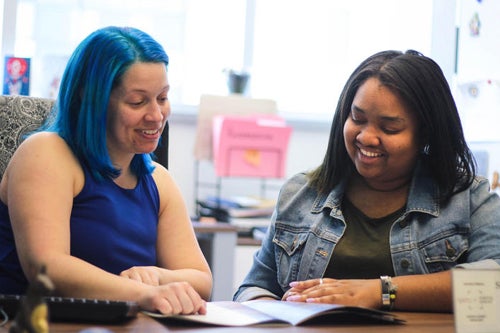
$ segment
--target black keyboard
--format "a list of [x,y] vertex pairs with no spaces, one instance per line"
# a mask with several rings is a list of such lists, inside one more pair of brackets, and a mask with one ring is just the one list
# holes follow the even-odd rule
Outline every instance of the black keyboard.
[[[93,299],[74,298],[64,297],[55,297],[51,296],[44,299],[48,305],[50,321],[90,322],[103,323],[114,323],[123,322],[132,318],[136,317],[139,310],[138,304],[130,301],[116,301]],[[8,315],[10,319],[14,319],[18,309],[22,296],[18,295],[4,295],[0,294],[0,306]]]

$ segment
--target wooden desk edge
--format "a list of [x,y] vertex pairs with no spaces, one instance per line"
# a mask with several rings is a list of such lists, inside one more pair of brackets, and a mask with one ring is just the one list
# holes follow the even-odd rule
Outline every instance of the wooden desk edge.
[[[120,333],[121,332],[168,332],[173,331],[186,332],[209,332],[250,332],[254,333],[259,332],[269,332],[269,327],[258,327],[253,326],[243,327],[182,326],[178,325],[170,326],[141,313],[136,318],[121,324],[106,325],[77,323],[50,323],[50,333],[67,332],[78,332],[85,329],[96,328],[106,329],[112,332]],[[400,318],[406,320],[406,324],[393,326],[390,326],[391,331],[399,332],[418,333],[424,332],[443,333],[454,333],[454,318],[452,313],[425,313],[403,312],[393,312]],[[358,325],[353,325],[304,326],[283,326],[273,327],[273,332],[331,332],[333,327],[336,332],[386,332],[389,326],[377,324],[371,325],[362,324]],[[10,325],[0,327],[0,333],[7,333]]]
[[195,232],[200,233],[205,233],[226,232],[237,232],[237,228],[235,226],[228,223],[218,222],[213,223],[211,222],[196,222],[194,221],[192,222]]

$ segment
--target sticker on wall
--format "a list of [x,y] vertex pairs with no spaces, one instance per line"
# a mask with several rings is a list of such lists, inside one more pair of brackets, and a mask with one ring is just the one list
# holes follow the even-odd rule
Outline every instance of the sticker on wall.
[[474,98],[477,98],[479,93],[479,89],[477,85],[473,83],[469,85],[468,90],[470,96]]
[[474,37],[479,36],[480,34],[481,22],[479,16],[480,15],[476,12],[471,19],[469,23],[469,27],[470,35]]
[[30,58],[22,58],[9,56],[5,56],[5,60],[4,75],[3,94],[8,95],[29,95],[30,73]]

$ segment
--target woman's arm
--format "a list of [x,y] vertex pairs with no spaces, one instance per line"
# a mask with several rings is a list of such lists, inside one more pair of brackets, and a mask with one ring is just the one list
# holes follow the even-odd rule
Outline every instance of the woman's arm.
[[443,312],[451,312],[453,308],[451,270],[436,273],[393,277],[392,280],[393,284],[397,286],[397,291],[395,303],[395,309],[399,310],[420,311]]
[[143,309],[158,310],[165,313],[178,313],[205,312],[205,304],[188,283],[181,283],[155,287],[109,273],[71,255],[70,250],[70,217],[74,197],[83,189],[84,179],[83,172],[78,162],[64,141],[56,133],[37,133],[22,143],[12,158],[2,183],[1,195],[3,200],[8,206],[19,258],[28,281],[33,281],[40,266],[45,265],[49,276],[55,286],[57,294],[64,296],[137,301]]
[[[382,289],[380,279],[354,280],[339,280],[324,278],[291,283],[292,288],[284,295],[283,300],[290,301],[317,302],[369,307],[378,309],[382,307]],[[452,304],[451,271],[444,271],[438,273],[392,277],[392,282],[397,288],[393,309],[397,310],[443,312],[452,312]]]
[[278,281],[278,273],[275,259],[273,237],[275,233],[275,223],[276,214],[273,214],[270,226],[262,243],[260,248],[254,255],[252,266],[243,281],[234,295],[233,300],[240,302],[256,299],[279,299],[283,295],[283,291]]
[[158,266],[162,268],[159,278],[160,284],[164,284],[177,281],[186,281],[191,284],[194,288],[204,299],[208,300],[210,296],[212,287],[212,275],[208,264],[199,246],[182,194],[167,170],[162,166],[156,163],[156,168],[153,175],[157,185],[160,197],[160,211],[158,227],[158,238],[157,242],[158,262]]
[[21,144],[14,154],[6,171],[2,189],[2,199],[8,206],[19,258],[26,276],[31,282],[36,274],[40,265],[45,264],[49,275],[55,284],[58,292],[65,289],[65,277],[60,270],[60,262],[65,262],[65,257],[70,255],[70,228],[69,224],[73,198],[83,188],[84,178],[83,173],[78,163],[65,143],[60,137],[53,133],[39,133],[30,137]]

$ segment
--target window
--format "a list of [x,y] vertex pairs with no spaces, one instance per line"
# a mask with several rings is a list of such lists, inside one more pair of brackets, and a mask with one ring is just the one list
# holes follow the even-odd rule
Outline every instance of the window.
[[307,1],[281,0],[257,0],[255,22],[254,49],[252,75],[252,93],[258,96],[266,96],[276,100],[281,111],[305,117],[322,116],[330,120],[336,106],[338,97],[349,75],[361,61],[373,53],[386,49],[405,50],[411,48],[428,55],[430,51],[432,20],[432,1],[386,0],[351,0],[347,1],[331,0],[311,0]]
[[93,30],[108,25],[128,25],[137,27],[149,33],[163,45],[170,57],[169,77],[172,88],[170,97],[173,105],[196,106],[201,94],[227,94],[226,78],[223,69],[248,70],[251,76],[247,93],[252,97],[276,99],[280,111],[301,117],[330,119],[339,94],[349,74],[360,61],[375,52],[384,49],[416,49],[426,54],[430,53],[432,20],[432,0],[349,0],[120,0],[17,0],[17,19],[14,50],[3,50],[4,55],[12,51],[15,56],[32,57],[31,95],[55,97],[59,79],[68,57],[79,42]]

